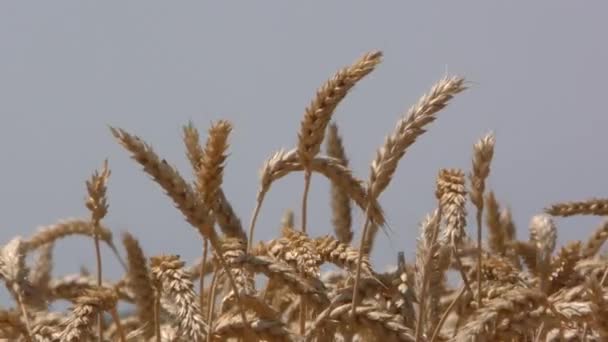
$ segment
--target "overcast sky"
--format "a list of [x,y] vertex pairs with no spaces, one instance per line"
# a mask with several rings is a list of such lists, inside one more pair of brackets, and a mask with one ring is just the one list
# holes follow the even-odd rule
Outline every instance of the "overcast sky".
[[[455,98],[401,162],[393,182],[380,199],[394,235],[380,235],[373,256],[374,265],[382,271],[403,249],[411,260],[419,221],[434,208],[434,183],[439,168],[470,168],[473,143],[491,129],[496,133],[496,152],[488,187],[495,190],[501,203],[512,207],[520,237],[527,238],[529,218],[552,202],[608,195],[606,84],[608,78],[607,3],[602,1],[572,1],[498,2],[386,2],[251,2],[147,1],[2,1],[0,5],[0,240],[4,243],[16,235],[29,236],[39,227],[70,217],[89,217],[84,204],[86,178],[108,158],[112,171],[108,193],[110,208],[106,222],[120,242],[120,233],[128,230],[139,238],[148,255],[176,252],[189,262],[200,255],[201,240],[158,187],[112,138],[107,125],[119,126],[141,137],[191,179],[181,139],[181,127],[191,119],[203,133],[212,121],[223,118],[234,124],[223,189],[245,225],[249,221],[258,185],[258,171],[264,160],[279,149],[294,147],[303,112],[318,87],[339,68],[375,48],[384,51],[384,62],[354,89],[333,115],[341,130],[355,175],[366,180],[373,155],[405,110],[446,73],[467,77],[471,88]],[[273,185],[259,219],[256,240],[277,237],[282,211],[292,208],[299,212],[304,175],[294,174]],[[73,237],[57,244],[55,275],[77,272],[82,264],[94,270],[93,241]],[[312,235],[331,233],[327,180],[317,176],[312,179],[309,226]],[[558,219],[560,241],[584,239],[599,222],[597,218]],[[110,254],[103,250],[107,277],[116,279],[122,272]],[[354,210],[354,230],[360,232],[362,212]]]

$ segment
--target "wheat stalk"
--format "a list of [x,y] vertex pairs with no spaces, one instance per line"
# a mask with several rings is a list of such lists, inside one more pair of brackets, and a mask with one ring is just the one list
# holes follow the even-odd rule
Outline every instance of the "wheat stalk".
[[477,246],[478,268],[477,272],[478,300],[478,305],[481,306],[481,275],[482,253],[482,218],[484,206],[484,201],[483,197],[485,189],[485,183],[490,171],[490,164],[493,159],[495,139],[493,134],[489,133],[478,141],[474,146],[474,155],[472,165],[472,171],[469,175],[471,186],[471,190],[469,194],[472,202],[477,208],[476,218],[477,228]]
[[[378,151],[376,157],[371,165],[368,186],[368,205],[366,209],[366,222],[363,226],[359,250],[366,244],[370,245],[374,238],[370,233],[368,237],[368,230],[370,219],[371,205],[388,185],[394,174],[401,158],[405,155],[407,148],[413,144],[419,136],[425,132],[424,127],[435,120],[435,114],[446,106],[448,101],[456,94],[464,90],[464,79],[457,77],[442,79],[408,111],[407,115],[399,121],[393,133],[386,138],[385,143]],[[356,307],[356,291],[354,292],[352,309],[354,314]],[[360,275],[360,268],[357,269],[355,289]]]
[[360,80],[372,71],[381,60],[382,53],[378,51],[374,51],[366,54],[349,67],[343,68],[322,86],[317,92],[316,96],[311,103],[306,109],[298,137],[298,145],[297,150],[298,156],[304,167],[305,171],[305,185],[302,203],[302,230],[306,232],[306,221],[307,217],[306,212],[307,198],[312,170],[311,163],[314,157],[319,153],[321,144],[325,135],[325,131],[338,104],[346,95],[351,88]]

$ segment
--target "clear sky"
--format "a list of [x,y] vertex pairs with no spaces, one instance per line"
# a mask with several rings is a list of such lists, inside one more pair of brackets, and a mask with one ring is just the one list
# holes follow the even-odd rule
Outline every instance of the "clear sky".
[[[495,190],[502,204],[512,206],[520,237],[526,238],[529,219],[551,202],[608,195],[606,148],[608,120],[605,104],[608,52],[606,41],[608,4],[603,1],[408,2],[246,1],[239,2],[147,1],[0,1],[0,241],[5,242],[15,235],[30,236],[38,227],[71,217],[89,217],[84,204],[86,178],[108,158],[112,172],[108,193],[110,208],[106,222],[120,242],[120,233],[127,230],[138,236],[148,255],[176,252],[189,262],[200,254],[201,240],[156,185],[112,138],[107,125],[122,127],[152,144],[160,155],[191,177],[181,138],[181,127],[191,119],[203,133],[213,120],[224,118],[235,124],[225,175],[224,191],[245,225],[249,221],[258,185],[258,171],[264,160],[278,149],[294,147],[303,112],[318,87],[339,68],[352,62],[368,50],[381,49],[386,57],[378,69],[356,87],[335,112],[355,174],[366,180],[374,154],[405,110],[446,73],[466,76],[471,88],[456,98],[407,154],[381,201],[394,234],[389,238],[380,234],[372,259],[378,269],[394,261],[399,250],[411,260],[419,221],[434,208],[434,182],[439,168],[456,167],[469,171],[473,144],[490,129],[496,133],[496,152],[488,187]],[[273,186],[261,213],[256,238],[268,239],[277,236],[282,211],[292,207],[298,213],[304,175],[295,173]],[[55,275],[77,272],[82,264],[94,270],[93,242],[83,238],[72,238],[57,244]],[[316,175],[312,182],[309,225],[313,236],[331,232],[328,183]],[[558,219],[560,243],[572,238],[585,239],[600,219]],[[103,257],[108,277],[117,278],[122,271],[106,249]],[[360,231],[362,213],[355,209],[354,230]]]

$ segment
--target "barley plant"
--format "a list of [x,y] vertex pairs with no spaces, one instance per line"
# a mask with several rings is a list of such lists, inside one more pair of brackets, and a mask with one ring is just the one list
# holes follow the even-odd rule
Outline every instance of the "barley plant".
[[[296,146],[276,151],[263,163],[255,206],[247,227],[229,203],[230,194],[223,192],[223,168],[228,155],[232,124],[224,119],[211,124],[203,143],[193,122],[183,126],[183,141],[194,179],[188,180],[141,138],[120,128],[111,127],[111,134],[146,174],[158,184],[201,237],[201,260],[182,260],[176,255],[147,256],[136,237],[126,232],[119,247],[104,219],[110,207],[105,190],[112,185],[108,162],[84,184],[90,217],[57,222],[26,238],[15,237],[0,249],[0,274],[15,303],[0,310],[0,337],[8,341],[445,341],[608,341],[608,257],[598,254],[608,235],[608,221],[604,221],[586,241],[570,241],[556,251],[558,229],[555,218],[577,215],[608,216],[608,199],[599,198],[552,204],[530,219],[528,238],[518,239],[509,207],[499,201],[495,191],[486,187],[494,154],[495,139],[492,132],[482,136],[472,147],[470,170],[447,168],[438,170],[435,189],[436,207],[421,215],[417,246],[408,262],[401,252],[396,257],[396,267],[388,272],[378,272],[369,259],[378,231],[387,228],[380,197],[393,180],[399,164],[409,149],[431,126],[448,104],[468,86],[462,77],[446,77],[438,81],[398,120],[371,162],[368,178],[358,178],[349,168],[348,151],[331,116],[341,100],[381,63],[382,53],[372,51],[341,70],[319,88],[303,116]],[[303,173],[302,199],[296,212],[286,212],[278,237],[264,242],[254,239],[256,221],[272,184],[294,171]],[[52,275],[54,242],[75,235],[89,236],[97,252],[95,276],[84,272],[63,276]],[[313,173],[327,177],[332,185],[328,200],[333,228],[324,237],[307,234],[307,199]],[[124,277],[113,283],[104,278],[99,244],[108,245],[124,267]],[[359,210],[365,218],[359,232],[360,240],[353,241],[352,211]],[[72,304],[67,312],[51,312],[50,305],[61,299]],[[323,264],[334,264],[339,271],[320,272]],[[118,313],[120,303],[130,303],[133,310]],[[448,270],[459,277],[448,283]],[[26,264],[27,255],[35,255],[31,265]]]

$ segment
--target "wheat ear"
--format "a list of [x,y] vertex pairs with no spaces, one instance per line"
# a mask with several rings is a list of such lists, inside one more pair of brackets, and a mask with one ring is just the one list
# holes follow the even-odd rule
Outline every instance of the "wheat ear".
[[149,270],[144,253],[139,244],[138,240],[128,233],[123,234],[123,243],[127,252],[128,268],[127,282],[133,293],[137,311],[137,317],[141,323],[146,324],[143,335],[148,338],[154,335],[153,325],[154,319],[153,315],[154,311],[154,288],[152,284]]
[[495,139],[493,134],[489,133],[478,141],[474,146],[474,154],[472,164],[472,171],[469,176],[471,189],[469,194],[472,202],[475,206],[477,210],[476,214],[477,234],[477,280],[478,292],[477,294],[478,306],[481,307],[481,286],[482,242],[482,218],[484,206],[484,199],[485,183],[490,171],[490,166],[494,152]]
[[576,215],[583,215],[608,216],[608,199],[593,198],[585,201],[580,201],[559,203],[553,204],[549,207],[545,209],[546,213],[553,216],[557,216],[566,217]]
[[149,174],[165,191],[185,217],[188,222],[199,231],[204,238],[208,238],[213,248],[217,251],[222,268],[226,270],[231,286],[235,293],[240,309],[240,315],[245,323],[247,318],[241,305],[235,281],[222,255],[222,251],[218,236],[213,228],[209,213],[209,209],[203,205],[199,195],[193,191],[192,187],[188,185],[178,172],[165,161],[161,161],[152,148],[136,136],[133,136],[121,129],[111,127],[112,134],[118,139],[119,143],[129,151],[134,159],[143,166],[145,172]]
[[[99,231],[100,223],[107,213],[108,207],[106,195],[107,187],[107,182],[110,175],[107,160],[105,160],[101,172],[95,171],[92,176],[91,179],[86,182],[88,196],[85,203],[91,214],[91,221],[94,228],[94,241],[97,265],[97,285],[102,286],[102,265],[99,241]],[[101,314],[98,314],[98,341],[101,342],[103,339],[103,324]]]
[[[352,223],[351,212],[351,200],[347,193],[345,193],[343,188],[333,182],[331,183],[331,204],[333,217],[332,220],[336,237],[342,242],[347,244],[351,242],[353,235],[351,227]],[[329,127],[326,144],[327,155],[339,161],[344,167],[348,167],[348,161],[341,138],[339,134],[337,124],[333,123]]]
[[189,339],[195,341],[201,341],[203,337],[207,332],[196,297],[193,287],[188,275],[183,270],[184,263],[180,261],[178,256],[168,255],[153,257],[150,260],[151,271],[155,282],[159,284],[162,292],[162,298],[165,298],[175,304],[177,310],[173,313],[176,317],[180,332]]
[[[454,95],[464,90],[464,79],[459,77],[443,78],[431,88],[430,92],[422,97],[417,104],[410,108],[406,116],[399,120],[393,133],[386,138],[385,143],[378,151],[376,157],[370,166],[370,174],[367,193],[369,197],[368,203],[372,204],[389,184],[395,172],[401,158],[405,155],[407,148],[413,144],[419,136],[426,132],[424,127],[435,120],[435,114],[446,106]],[[366,221],[363,226],[359,250],[363,250],[364,244],[371,245],[374,238],[371,233],[368,237],[370,207],[369,205],[366,211]],[[353,296],[352,314],[355,313],[357,294],[356,290]],[[358,268],[355,284],[356,289],[361,272]]]
[[248,253],[251,249],[253,244],[253,240],[255,225],[264,199],[266,194],[269,190],[272,183],[277,177],[280,174],[284,175],[297,170],[299,166],[296,149],[286,152],[283,150],[279,150],[265,161],[260,171],[260,186],[256,198],[256,203],[250,222],[248,236]]
[[[67,342],[75,342],[89,339],[90,331],[89,331],[93,324],[94,318],[104,311],[110,311],[116,306],[117,298],[113,291],[106,289],[98,288],[100,289],[92,289],[87,291],[81,296],[77,300],[71,316],[65,323],[65,327],[59,336],[59,340]],[[125,342],[125,338],[121,340]]]
[[[183,127],[183,140],[186,147],[186,155],[193,169],[194,174],[197,175],[200,171],[200,167],[203,156],[204,153],[200,143],[200,136],[198,131],[191,120],[188,124]],[[202,264],[200,264],[200,268],[197,272],[201,275],[199,279],[199,285],[200,293],[199,304],[202,310],[204,306],[204,294],[205,272],[205,265],[208,255],[208,238],[203,238],[203,248]]]
[[31,286],[26,278],[29,271],[26,265],[25,260],[24,244],[20,237],[16,237],[0,249],[0,276],[5,282],[7,288],[19,305],[27,333],[25,335],[28,340],[31,338],[31,327],[29,315],[25,302],[25,290]]
[[604,220],[600,226],[598,226],[592,235],[588,240],[583,251],[583,257],[588,258],[592,257],[597,254],[608,237],[608,220]]
[[530,222],[530,241],[535,245],[537,252],[537,268],[540,274],[540,281],[539,285],[541,291],[547,291],[548,272],[550,257],[556,245],[557,235],[556,227],[552,219],[547,215],[541,214],[533,217]]
[[437,241],[441,217],[441,211],[437,209],[434,213],[426,218],[421,225],[421,235],[418,241],[416,255],[416,291],[418,295],[419,306],[418,317],[416,324],[416,341],[419,341],[422,336],[423,331],[427,298],[426,294],[428,286],[429,277],[432,270],[433,258],[439,249],[440,245]]
[[305,169],[305,188],[303,196],[302,211],[302,230],[306,232],[306,203],[312,170],[310,164],[313,158],[319,153],[321,144],[324,138],[326,128],[330,121],[335,109],[339,103],[347,94],[350,89],[360,80],[372,71],[381,61],[382,53],[375,51],[366,54],[352,65],[339,71],[318,90],[315,97],[305,111],[298,137],[298,155]]

